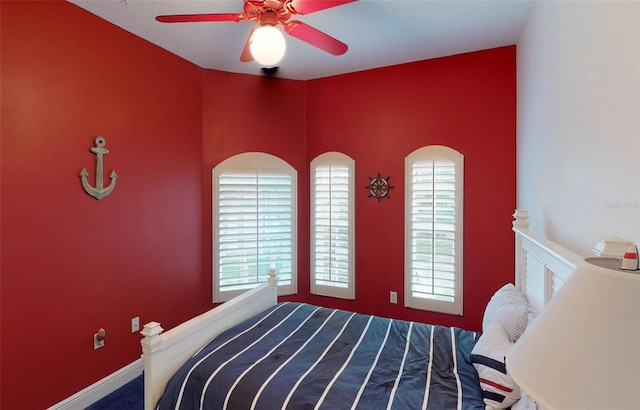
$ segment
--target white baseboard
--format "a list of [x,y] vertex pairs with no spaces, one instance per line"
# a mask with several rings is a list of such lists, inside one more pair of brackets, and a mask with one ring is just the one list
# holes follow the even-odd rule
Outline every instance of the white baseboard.
[[87,407],[131,381],[143,373],[144,364],[141,358],[124,367],[59,403],[52,406],[47,410],[72,410],[83,409]]

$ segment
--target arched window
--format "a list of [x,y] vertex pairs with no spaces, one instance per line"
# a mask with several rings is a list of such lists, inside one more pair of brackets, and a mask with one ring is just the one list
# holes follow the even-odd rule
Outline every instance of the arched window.
[[311,177],[310,185],[311,189],[311,224],[310,229],[311,247],[310,251],[311,293],[327,296],[349,299],[355,299],[355,288],[354,185],[355,163],[349,156],[336,152],[329,152],[318,156],[311,163],[310,171]]
[[276,268],[279,275],[279,294],[296,294],[297,260],[297,171],[283,160],[269,154],[252,152],[240,154],[227,159],[212,170],[213,242],[213,302],[226,301],[250,288],[266,282],[270,268]]
[[464,156],[456,150],[443,146],[426,146],[415,151],[405,158],[405,183],[406,187],[405,210],[405,306],[414,308],[451,314],[462,315],[463,245],[463,170]]

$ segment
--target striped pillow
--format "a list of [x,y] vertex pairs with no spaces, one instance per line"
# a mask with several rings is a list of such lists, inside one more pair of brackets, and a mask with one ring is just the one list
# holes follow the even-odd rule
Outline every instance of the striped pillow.
[[508,408],[520,399],[520,388],[507,373],[505,359],[508,350],[512,345],[502,326],[497,320],[488,325],[486,330],[481,336],[471,352],[471,360],[479,376],[480,383],[483,393],[485,404],[490,407],[499,408]]

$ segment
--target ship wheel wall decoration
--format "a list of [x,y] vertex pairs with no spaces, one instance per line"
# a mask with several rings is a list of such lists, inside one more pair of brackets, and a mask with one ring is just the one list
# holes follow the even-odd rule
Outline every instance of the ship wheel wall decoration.
[[371,183],[367,186],[364,187],[369,190],[369,198],[374,197],[380,202],[381,199],[385,197],[390,199],[389,190],[395,187],[389,185],[390,176],[386,178],[382,178],[380,172],[378,172],[377,177],[369,177]]

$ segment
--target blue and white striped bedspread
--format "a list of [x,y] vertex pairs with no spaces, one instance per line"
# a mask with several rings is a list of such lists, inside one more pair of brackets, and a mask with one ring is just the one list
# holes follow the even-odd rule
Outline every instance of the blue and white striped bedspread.
[[184,365],[171,380],[157,406],[161,409],[318,409],[469,409],[485,409],[476,371],[468,358],[479,334],[464,330],[371,316],[299,303],[280,303],[249,320],[219,335]]

